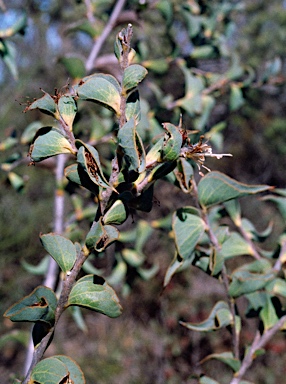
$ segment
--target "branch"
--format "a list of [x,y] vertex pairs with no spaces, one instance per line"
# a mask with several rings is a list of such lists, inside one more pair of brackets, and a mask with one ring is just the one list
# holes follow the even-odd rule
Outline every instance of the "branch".
[[82,266],[86,259],[88,255],[88,251],[83,250],[78,256],[76,261],[70,273],[63,282],[63,285],[61,293],[55,312],[55,323],[53,327],[52,326],[47,335],[42,339],[40,343],[35,350],[34,353],[31,365],[25,378],[22,384],[28,384],[30,379],[31,373],[33,369],[39,362],[42,358],[53,336],[55,328],[64,310],[65,310],[67,301],[72,288],[80,271]]
[[105,41],[116,24],[117,19],[123,8],[125,4],[126,0],[118,0],[108,21],[103,31],[96,41],[95,42],[93,47],[87,60],[86,59],[85,67],[88,72],[91,71],[94,65],[94,62],[98,55]]
[[[55,192],[54,199],[54,232],[61,234],[64,232],[64,209],[65,199],[64,192],[62,187],[62,183],[64,175],[64,170],[66,159],[65,155],[62,154],[57,156],[56,160],[55,179],[57,187]],[[48,269],[46,273],[43,285],[50,288],[54,290],[56,286],[59,268],[55,260],[50,256],[49,262]],[[34,361],[37,361],[38,350],[34,349],[32,336],[31,335],[27,350],[24,369],[25,375],[31,372]],[[46,348],[45,341],[43,341],[43,346],[44,352]],[[48,339],[49,341],[52,336],[54,331],[51,331],[51,335]]]
[[241,366],[239,370],[235,375],[230,384],[239,384],[241,380],[250,366],[251,366],[255,358],[255,354],[258,350],[263,348],[270,340],[280,329],[286,321],[286,315],[282,316],[278,322],[271,328],[264,332],[261,336],[258,330],[256,334],[253,342],[243,360]]

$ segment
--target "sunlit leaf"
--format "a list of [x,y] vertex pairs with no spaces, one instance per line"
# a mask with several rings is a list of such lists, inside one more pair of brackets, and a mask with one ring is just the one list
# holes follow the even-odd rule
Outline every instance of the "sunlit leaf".
[[70,154],[70,153],[74,154],[75,152],[69,141],[67,139],[57,128],[49,127],[44,127],[37,132],[37,136],[34,142],[31,146],[30,155],[33,162],[38,162],[49,157],[55,156],[59,154]]
[[182,135],[178,127],[172,124],[168,123],[164,123],[163,126],[166,132],[164,138],[163,144],[161,150],[161,161],[167,161],[171,162],[176,160],[179,158],[180,152],[182,145]]
[[103,223],[106,224],[111,224],[118,225],[123,223],[127,218],[127,213],[126,208],[122,201],[120,200],[116,200],[115,202],[109,209],[105,214],[103,218]]
[[103,314],[109,317],[117,317],[121,314],[122,310],[119,300],[115,292],[105,281],[102,277],[97,277],[92,275],[88,275],[77,281],[77,283],[73,287],[69,296],[67,305],[78,305],[95,311]]
[[166,287],[169,283],[174,274],[180,269],[183,264],[183,260],[177,253],[174,258],[170,264],[167,270],[164,278],[164,282],[163,286]]
[[80,99],[92,101],[100,104],[107,108],[113,110],[119,117],[120,113],[120,88],[118,83],[116,79],[110,75],[99,74],[95,74],[85,78],[81,81],[76,89],[78,95]]

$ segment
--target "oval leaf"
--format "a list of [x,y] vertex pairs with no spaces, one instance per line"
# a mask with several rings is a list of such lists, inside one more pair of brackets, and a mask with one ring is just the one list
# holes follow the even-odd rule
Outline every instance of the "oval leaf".
[[97,74],[99,75],[92,75],[83,79],[80,83],[76,90],[78,95],[80,99],[87,100],[99,103],[105,107],[114,111],[118,115],[120,115],[120,99],[121,101],[120,92],[120,88],[118,83],[116,79],[110,75]]
[[173,216],[173,223],[172,225],[175,237],[175,242],[177,250],[180,256],[185,259],[191,256],[195,247],[200,239],[204,233],[205,229],[205,223],[201,218],[196,215],[192,214],[190,210],[186,207],[187,208],[182,208],[175,212]]
[[42,160],[59,154],[75,153],[70,143],[65,137],[58,129],[51,127],[44,127],[39,130],[36,138],[30,149],[30,156],[33,162],[38,162]]
[[222,173],[218,172],[210,172],[201,179],[198,185],[198,189],[199,201],[202,206],[207,207],[227,201],[236,198],[248,195],[259,193],[271,189],[272,187],[265,185],[249,185],[241,183],[229,177]]
[[103,278],[96,277],[92,275],[87,275],[79,280],[73,287],[69,296],[67,305],[76,305],[90,309],[103,314],[109,317],[114,318],[119,316],[122,312],[122,308],[119,302],[119,300],[114,290],[105,282]]
[[29,295],[23,298],[15,304],[8,309],[3,315],[8,318],[12,321],[24,321],[33,322],[42,321],[52,325],[54,320],[54,314],[56,307],[57,303],[57,299],[55,293],[51,289],[44,286],[39,286]]
[[50,254],[60,267],[63,272],[65,273],[71,270],[75,262],[77,255],[77,251],[75,245],[68,239],[62,236],[55,234],[52,233],[48,234],[44,234],[40,235],[40,239],[42,244],[46,251]]
[[50,357],[45,359],[41,361],[36,365],[32,371],[30,381],[28,381],[32,384],[36,383],[39,384],[59,384],[63,382],[68,379],[69,375],[68,368],[65,363],[54,357]]
[[127,92],[134,88],[144,79],[148,72],[143,66],[137,64],[133,64],[125,69],[123,76],[123,91]]
[[127,218],[127,213],[126,208],[122,201],[121,200],[117,200],[105,214],[103,218],[103,222],[106,226],[106,224],[111,224],[118,225],[123,223]]
[[69,379],[70,379],[72,383],[80,384],[84,384],[86,383],[83,372],[79,366],[74,360],[67,356],[63,355],[56,355],[52,357],[58,360],[65,364],[69,372]]

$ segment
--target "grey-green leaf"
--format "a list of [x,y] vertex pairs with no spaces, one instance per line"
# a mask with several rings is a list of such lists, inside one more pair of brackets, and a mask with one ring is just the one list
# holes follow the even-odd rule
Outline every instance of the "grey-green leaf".
[[8,318],[12,321],[19,322],[25,321],[30,322],[34,322],[41,321],[49,324],[53,324],[54,318],[55,309],[57,304],[57,299],[55,293],[51,289],[44,286],[39,286],[35,288],[31,294],[23,298],[15,304],[10,307],[3,315]]
[[192,254],[198,242],[203,235],[205,230],[205,224],[203,220],[198,216],[193,214],[191,210],[187,207],[178,210],[174,213],[173,218],[173,225],[172,223],[175,238],[175,242],[177,250],[180,256],[184,259],[189,258]]
[[222,173],[214,171],[207,174],[201,179],[198,185],[198,189],[199,201],[201,205],[207,208],[213,205],[218,204],[236,198],[248,195],[255,194],[269,190],[271,187],[267,185],[249,185],[241,183],[229,177]]
[[132,89],[133,89],[144,79],[148,72],[143,66],[136,64],[135,64],[128,66],[125,70],[123,76],[123,89],[126,93]]
[[74,154],[75,152],[70,143],[62,133],[58,129],[51,127],[44,127],[39,130],[36,138],[34,142],[31,146],[30,154],[32,161],[37,162],[50,157],[55,156],[59,154],[67,154],[71,153]]
[[191,330],[198,331],[210,331],[217,330],[223,327],[225,327],[231,324],[233,319],[232,320],[232,315],[228,306],[225,302],[219,301],[214,307],[211,312],[208,318],[204,321],[200,323],[190,323],[180,322],[180,324],[186,327]]
[[83,79],[80,83],[76,89],[78,95],[80,99],[85,100],[89,100],[100,104],[107,108],[113,110],[119,117],[120,113],[120,102],[121,98],[119,89],[120,89],[119,85],[116,79],[109,75],[97,74],[99,75],[92,75]]
[[41,234],[40,237],[41,242],[47,252],[50,254],[60,267],[63,272],[65,273],[71,270],[75,262],[77,254],[76,248],[74,244],[68,239],[62,236],[52,233],[47,234]]
[[119,300],[114,290],[106,283],[102,277],[98,277],[91,275],[87,275],[79,280],[73,287],[69,296],[68,301],[68,306],[72,305],[76,305],[90,309],[103,314],[107,316],[112,318],[117,317],[122,313],[122,308],[119,302]]

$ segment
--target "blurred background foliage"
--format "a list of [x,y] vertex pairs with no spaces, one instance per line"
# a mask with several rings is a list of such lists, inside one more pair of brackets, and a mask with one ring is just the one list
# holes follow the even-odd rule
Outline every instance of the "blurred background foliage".
[[[285,135],[285,72],[286,2],[281,0],[209,1],[129,0],[94,64],[89,66],[88,59],[95,40],[101,35],[114,6],[115,1],[35,0],[0,1],[2,15],[10,11],[9,22],[19,21],[17,33],[7,37],[0,32],[1,53],[0,70],[1,161],[0,240],[0,302],[1,314],[12,303],[42,282],[42,276],[28,274],[23,267],[23,261],[36,265],[43,259],[44,253],[38,238],[38,233],[52,231],[55,181],[48,162],[44,167],[27,167],[28,142],[21,136],[27,127],[37,119],[39,126],[48,125],[50,120],[37,112],[22,114],[26,101],[41,96],[40,88],[51,93],[89,73],[100,70],[118,76],[117,62],[113,54],[113,42],[116,33],[129,22],[133,24],[134,32],[133,42],[140,62],[150,70],[147,78],[140,88],[143,113],[142,119],[147,128],[144,134],[152,137],[160,132],[160,124],[165,121],[178,122],[179,115],[173,103],[185,96],[185,80],[183,68],[196,68],[197,73],[210,78],[210,87],[214,84],[213,73],[218,76],[229,70],[242,71],[238,76],[240,82],[229,87],[221,86],[214,90],[215,104],[205,115],[203,121],[186,107],[183,111],[183,122],[187,129],[199,129],[203,133],[211,132],[211,139],[218,150],[233,153],[233,160],[208,161],[209,168],[220,170],[242,182],[270,184],[285,189],[286,150]],[[99,315],[84,313],[88,334],[81,333],[66,313],[56,340],[47,353],[69,353],[79,363],[85,372],[87,383],[164,383],[167,376],[169,383],[196,383],[191,374],[199,372],[198,362],[213,350],[222,350],[229,340],[224,333],[203,335],[191,332],[178,325],[178,320],[200,321],[206,317],[215,300],[221,296],[220,287],[210,278],[186,271],[175,276],[169,286],[162,292],[164,275],[172,257],[172,242],[162,228],[154,230],[144,249],[149,265],[156,263],[159,267],[156,277],[145,283],[131,267],[126,277],[132,293],[123,297],[124,314],[118,320],[111,320]],[[269,346],[269,353],[255,364],[248,379],[261,384],[278,383],[285,370],[281,356],[285,349],[285,337],[278,334]],[[83,104],[81,108],[81,119],[78,125],[79,132],[96,140],[116,123],[108,112]],[[21,372],[25,356],[25,337],[17,335],[16,329],[29,330],[28,326],[16,324],[13,339],[5,347],[1,360],[0,377],[11,378],[11,372]],[[155,193],[158,203],[149,215],[143,213],[137,220],[159,220],[189,200],[171,186],[161,182]],[[271,217],[275,222],[275,230],[278,234],[282,225],[274,207],[268,204],[259,205],[252,199],[245,198],[241,201],[244,211],[260,230],[265,229]],[[15,328],[9,321],[1,322],[0,331],[2,335]],[[208,371],[216,377],[219,363],[206,362]],[[246,344],[256,324],[253,320],[244,334]],[[68,199],[66,206],[67,217],[73,213],[73,203]],[[227,383],[230,377],[226,371],[219,379],[221,383]],[[112,262],[107,258],[99,267],[111,268]],[[252,83],[252,87],[247,86],[248,78]],[[109,150],[102,144],[101,151]],[[205,299],[201,300],[202,291]]]

